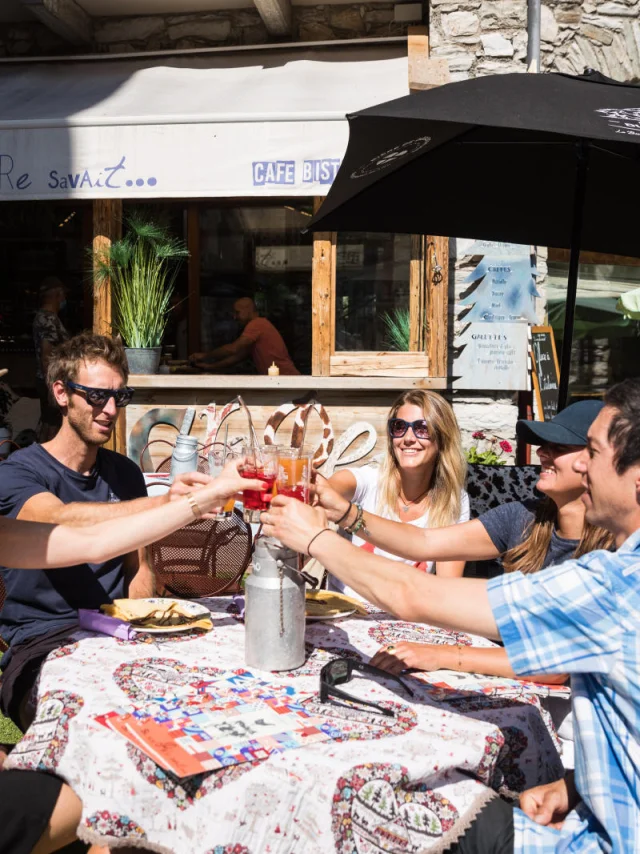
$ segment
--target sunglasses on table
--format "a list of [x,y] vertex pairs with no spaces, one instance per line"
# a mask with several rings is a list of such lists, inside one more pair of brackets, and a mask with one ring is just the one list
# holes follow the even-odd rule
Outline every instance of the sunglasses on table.
[[347,701],[357,705],[375,709],[378,713],[388,717],[394,717],[394,712],[375,703],[355,697],[337,687],[351,680],[354,671],[369,675],[375,675],[387,679],[392,679],[401,685],[410,697],[414,696],[412,690],[398,677],[371,665],[354,660],[343,658],[336,658],[324,665],[320,674],[320,703],[333,703],[332,697]]
[[429,428],[425,420],[421,419],[409,422],[399,418],[393,418],[388,421],[388,431],[390,436],[395,439],[404,437],[410,426],[416,438],[421,439],[430,439]]
[[134,393],[134,389],[130,387],[126,387],[114,390],[110,389],[88,387],[68,380],[65,385],[73,391],[84,393],[87,402],[92,406],[101,407],[105,406],[109,399],[113,397],[117,408],[124,408],[130,403]]

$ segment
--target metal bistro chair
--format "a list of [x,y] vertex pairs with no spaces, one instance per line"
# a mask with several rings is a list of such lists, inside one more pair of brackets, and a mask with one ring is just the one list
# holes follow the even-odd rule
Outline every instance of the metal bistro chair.
[[[531,465],[519,466],[509,466],[469,464],[466,486],[470,502],[471,519],[475,519],[486,511],[499,505],[515,501],[524,501],[540,497],[534,488],[540,473],[540,466]],[[468,562],[465,571],[465,576],[484,578],[491,578],[501,574],[503,570],[500,559],[483,561]]]
[[181,598],[200,598],[220,595],[226,593],[237,592],[239,583],[251,559],[252,543],[251,528],[235,510],[233,515],[227,519],[218,521],[205,519],[194,522],[155,543],[151,547],[152,565],[157,578],[158,588]]
[[[240,581],[251,559],[252,545],[251,528],[236,510],[232,516],[224,520],[199,520],[188,525],[151,546],[151,558],[159,589],[181,598],[198,598],[214,596],[238,591]],[[198,452],[198,471],[208,474],[208,447],[200,446]],[[171,456],[163,459],[156,469],[157,474],[170,472]],[[172,449],[173,445],[165,440],[154,440],[166,444]]]

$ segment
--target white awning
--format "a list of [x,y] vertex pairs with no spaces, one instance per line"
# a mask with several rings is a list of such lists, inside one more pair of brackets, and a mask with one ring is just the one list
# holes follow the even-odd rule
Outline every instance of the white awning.
[[343,48],[225,53],[192,58],[80,61],[0,65],[0,200],[56,198],[189,198],[325,195],[347,146],[348,131],[345,114],[408,94],[406,43]]

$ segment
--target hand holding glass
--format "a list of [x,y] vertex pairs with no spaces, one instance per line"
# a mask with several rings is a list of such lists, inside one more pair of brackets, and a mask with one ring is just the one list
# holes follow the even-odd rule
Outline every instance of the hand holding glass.
[[310,486],[313,456],[313,452],[306,449],[280,448],[278,474],[276,483],[277,493],[283,495],[293,497],[308,505],[310,494]]
[[250,523],[260,523],[260,513],[268,510],[273,493],[273,487],[278,473],[279,447],[272,445],[264,445],[257,447],[253,445],[245,445],[242,450],[244,461],[241,474],[243,478],[257,479],[267,484],[268,488],[263,492],[247,489],[243,491],[244,519]]
[[[210,451],[208,457],[210,475],[215,478],[221,474],[226,463],[239,457],[238,453],[228,448],[225,450],[224,446]],[[215,515],[215,520],[223,520],[230,517],[233,513],[235,502],[235,497],[231,497],[219,511]]]

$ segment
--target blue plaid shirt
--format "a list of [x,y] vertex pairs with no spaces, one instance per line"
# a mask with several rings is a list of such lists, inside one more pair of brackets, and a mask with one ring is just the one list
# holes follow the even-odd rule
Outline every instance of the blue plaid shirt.
[[516,673],[523,676],[535,673],[570,673],[576,755],[576,787],[583,800],[577,809],[570,813],[560,831],[535,824],[520,811],[515,810],[515,851],[530,854],[613,852],[620,854],[640,853],[640,530],[635,532],[616,552],[597,551],[532,575],[516,573],[493,579],[488,586],[490,603],[511,663]]

